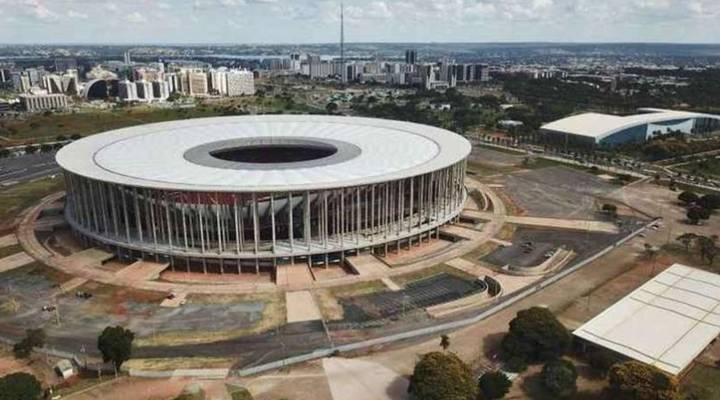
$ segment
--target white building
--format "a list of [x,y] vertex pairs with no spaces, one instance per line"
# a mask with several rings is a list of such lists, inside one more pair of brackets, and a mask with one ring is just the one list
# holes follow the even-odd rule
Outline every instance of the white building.
[[202,96],[207,95],[209,91],[208,84],[207,74],[203,71],[195,71],[187,73],[188,85],[188,89],[187,91],[190,95],[195,96],[199,95]]
[[227,68],[223,67],[218,69],[210,69],[209,71],[210,91],[215,94],[224,95],[228,95],[228,72]]
[[124,80],[119,83],[118,97],[123,101],[129,102],[138,100],[137,92],[135,83],[127,80]]
[[155,99],[161,100],[165,100],[169,97],[170,93],[169,86],[168,82],[159,80],[152,82],[152,92]]
[[152,83],[144,80],[139,81],[135,82],[136,88],[136,92],[138,100],[152,101],[154,97],[153,94],[153,88]]
[[254,95],[255,93],[254,78],[252,71],[240,70],[230,70],[226,75],[227,91],[227,95],[231,96]]
[[688,368],[693,361],[720,333],[720,275],[678,264],[674,264],[602,312],[573,332],[575,336],[628,357],[653,366],[673,375],[679,375]]
[[29,94],[23,94],[19,96],[20,102],[24,110],[31,112],[66,109],[68,106],[68,97],[62,94],[39,94],[35,95]]

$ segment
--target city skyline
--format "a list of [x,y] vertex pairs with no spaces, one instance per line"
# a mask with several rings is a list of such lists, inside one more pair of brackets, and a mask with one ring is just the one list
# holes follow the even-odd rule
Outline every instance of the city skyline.
[[[347,0],[345,4],[345,38],[347,43],[428,42],[463,42],[467,43],[538,42],[592,43],[609,42],[718,43],[720,27],[711,21],[720,15],[720,3],[712,0],[637,0],[629,1],[611,0],[600,4],[585,0],[539,0],[481,1],[459,0],[444,2],[426,0],[378,1]],[[87,0],[0,0],[0,43],[70,44],[135,44],[140,43],[175,44],[260,43],[335,43],[340,35],[340,1],[280,0],[207,0],[151,1],[141,0],[95,2]]]

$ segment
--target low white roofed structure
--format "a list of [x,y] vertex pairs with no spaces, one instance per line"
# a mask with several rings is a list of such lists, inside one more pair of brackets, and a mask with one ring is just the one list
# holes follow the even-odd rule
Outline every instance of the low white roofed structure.
[[634,359],[654,366],[673,375],[680,374],[720,333],[720,275],[678,264],[670,267],[574,331],[574,335],[593,343]]
[[643,141],[657,134],[664,134],[670,131],[681,131],[687,133],[691,133],[695,131],[706,131],[716,129],[720,123],[720,116],[693,112],[679,111],[650,108],[639,108],[639,114],[623,116],[590,112],[574,115],[545,124],[540,128],[545,132],[579,137],[600,144],[608,139],[614,144],[630,141]]

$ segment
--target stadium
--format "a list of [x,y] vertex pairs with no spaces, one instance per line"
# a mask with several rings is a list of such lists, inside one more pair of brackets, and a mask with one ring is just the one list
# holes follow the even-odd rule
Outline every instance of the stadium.
[[87,243],[107,249],[124,259],[142,258],[169,263],[173,270],[238,273],[290,263],[327,264],[342,261],[346,255],[367,252],[384,255],[389,246],[418,243],[439,234],[439,227],[457,218],[466,198],[464,179],[470,143],[455,133],[433,127],[404,122],[339,116],[270,115],[206,118],[152,124],[111,131],[81,139],[61,149],[56,156],[66,179],[65,217],[75,233]]

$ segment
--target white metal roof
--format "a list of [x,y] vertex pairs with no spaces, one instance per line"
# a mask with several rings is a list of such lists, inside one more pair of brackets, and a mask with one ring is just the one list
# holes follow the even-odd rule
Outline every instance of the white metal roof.
[[[449,131],[424,125],[390,120],[334,116],[282,115],[220,117],[176,121],[144,125],[116,130],[84,138],[66,146],[59,151],[56,158],[62,168],[79,175],[98,180],[127,185],[175,190],[208,191],[278,191],[332,188],[375,183],[423,174],[449,166],[465,158],[471,150],[471,144],[459,135]],[[321,140],[327,139],[349,143],[360,148],[360,154],[346,161],[330,165],[318,165],[293,169],[237,169],[215,168],[188,161],[183,155],[188,150],[204,144],[239,138],[255,138],[260,137],[297,137]]]
[[650,108],[642,108],[638,110],[645,113],[626,116],[621,116],[597,113],[584,113],[571,116],[543,125],[541,129],[548,130],[593,138],[598,141],[619,131],[639,125],[657,123],[679,119],[702,118],[709,118],[720,119],[720,116],[690,112],[669,110]]
[[574,335],[637,360],[657,367],[671,374],[678,374],[686,368],[720,332],[720,275],[678,264],[677,263],[656,276],[576,330]]

